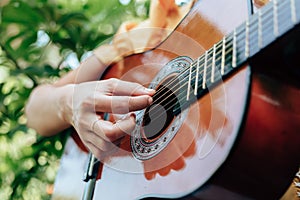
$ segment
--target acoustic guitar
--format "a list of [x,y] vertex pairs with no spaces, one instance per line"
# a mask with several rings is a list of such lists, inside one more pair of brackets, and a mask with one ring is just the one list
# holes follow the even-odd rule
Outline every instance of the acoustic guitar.
[[[101,176],[96,185],[94,199],[135,199],[150,198],[217,199],[279,199],[290,185],[299,167],[300,159],[300,60],[296,57],[300,55],[300,0],[275,0],[258,10],[256,14],[248,18],[247,0],[199,0],[173,32],[157,47],[142,53],[129,56],[117,63],[110,66],[102,78],[107,79],[112,77],[140,83],[156,90],[153,104],[146,109],[136,112],[136,126],[134,131],[123,139],[117,151],[102,161],[103,165]],[[55,184],[53,199],[81,199],[84,188],[82,178],[87,160],[87,153],[81,151],[72,139],[66,145],[65,152]]]

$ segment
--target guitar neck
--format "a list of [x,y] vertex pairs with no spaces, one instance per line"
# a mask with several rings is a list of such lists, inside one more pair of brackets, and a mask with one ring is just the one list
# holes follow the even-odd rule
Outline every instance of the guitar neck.
[[280,1],[274,0],[259,10],[246,21],[235,29],[229,34],[198,58],[186,69],[177,77],[181,82],[181,94],[180,102],[181,106],[175,109],[174,112],[176,114],[180,113],[183,108],[187,107],[196,100],[204,95],[212,88],[220,82],[225,79],[253,57],[264,50],[273,43],[278,41],[289,32],[293,32],[299,29],[300,13],[300,0],[282,0]]

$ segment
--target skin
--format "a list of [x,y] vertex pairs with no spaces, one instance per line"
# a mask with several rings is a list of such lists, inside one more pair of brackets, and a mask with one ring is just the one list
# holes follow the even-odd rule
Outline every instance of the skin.
[[[112,44],[103,45],[94,50],[94,54],[85,61],[81,63],[79,67],[70,72],[53,84],[43,84],[34,89],[25,108],[25,113],[27,117],[27,125],[35,130],[43,136],[52,136],[72,126],[74,127],[85,146],[99,159],[100,159],[112,150],[124,135],[132,131],[135,124],[134,115],[130,114],[133,111],[139,110],[149,106],[152,102],[152,96],[155,91],[147,89],[140,84],[127,82],[115,79],[99,80],[105,70],[111,63],[119,61],[123,57],[132,53],[139,49],[153,48],[156,44],[148,44],[149,42],[157,40],[155,30],[149,34],[135,34],[131,37],[126,37],[138,29],[142,29],[148,27],[173,28],[175,23],[168,23],[168,18],[173,18],[177,23],[183,15],[179,13],[173,0],[164,1],[160,0],[151,0],[150,18],[147,20],[138,24],[126,22],[120,26],[119,30],[115,36]],[[115,114],[127,114],[115,122],[106,121],[101,117],[104,112]],[[139,41],[145,41],[142,47],[138,46]],[[149,40],[144,38],[147,35]],[[174,18],[175,13],[178,18]]]
[[35,130],[40,134],[44,136],[52,136],[69,127],[73,126],[78,133],[82,141],[91,152],[99,159],[104,155],[104,152],[110,152],[114,147],[113,142],[118,142],[118,140],[133,129],[135,124],[134,115],[130,115],[116,122],[112,122],[103,120],[99,113],[107,112],[117,114],[125,114],[137,110],[142,109],[151,104],[154,91],[147,89],[140,84],[122,81],[117,79],[97,80],[98,76],[102,74],[106,67],[103,63],[94,56],[91,56],[76,69],[72,71],[53,84],[46,84],[38,86],[31,94],[25,110],[28,120],[27,125]]

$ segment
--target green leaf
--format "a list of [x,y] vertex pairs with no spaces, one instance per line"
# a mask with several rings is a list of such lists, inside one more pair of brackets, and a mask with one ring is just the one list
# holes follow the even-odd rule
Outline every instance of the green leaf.
[[2,21],[4,24],[15,23],[20,24],[26,26],[34,27],[36,29],[40,22],[45,22],[45,20],[41,14],[34,8],[30,6],[26,3],[21,1],[13,1],[15,2],[9,4],[3,8],[2,15]]
[[83,22],[87,22],[88,18],[82,13],[75,12],[73,13],[68,13],[63,15],[59,18],[58,19],[56,23],[62,25],[68,24],[69,23],[78,24],[82,24]]
[[16,50],[16,56],[19,57],[23,57],[27,58],[28,56],[28,51],[30,51],[30,48],[34,48],[33,47],[32,45],[36,42],[37,38],[37,34],[35,32],[32,34],[28,35],[28,37],[24,38],[21,43],[21,44]]

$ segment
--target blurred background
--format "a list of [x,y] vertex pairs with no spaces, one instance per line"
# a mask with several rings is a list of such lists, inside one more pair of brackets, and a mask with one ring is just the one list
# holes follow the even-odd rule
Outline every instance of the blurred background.
[[65,142],[68,135],[68,131],[51,138],[40,137],[35,131],[26,127],[26,118],[24,114],[24,106],[33,88],[42,83],[54,81],[68,71],[76,67],[88,54],[92,50],[102,42],[105,41],[113,35],[123,21],[132,20],[140,21],[148,17],[149,0],[28,0],[0,0],[0,200],[10,199],[35,200],[51,198],[52,188],[55,179]]

